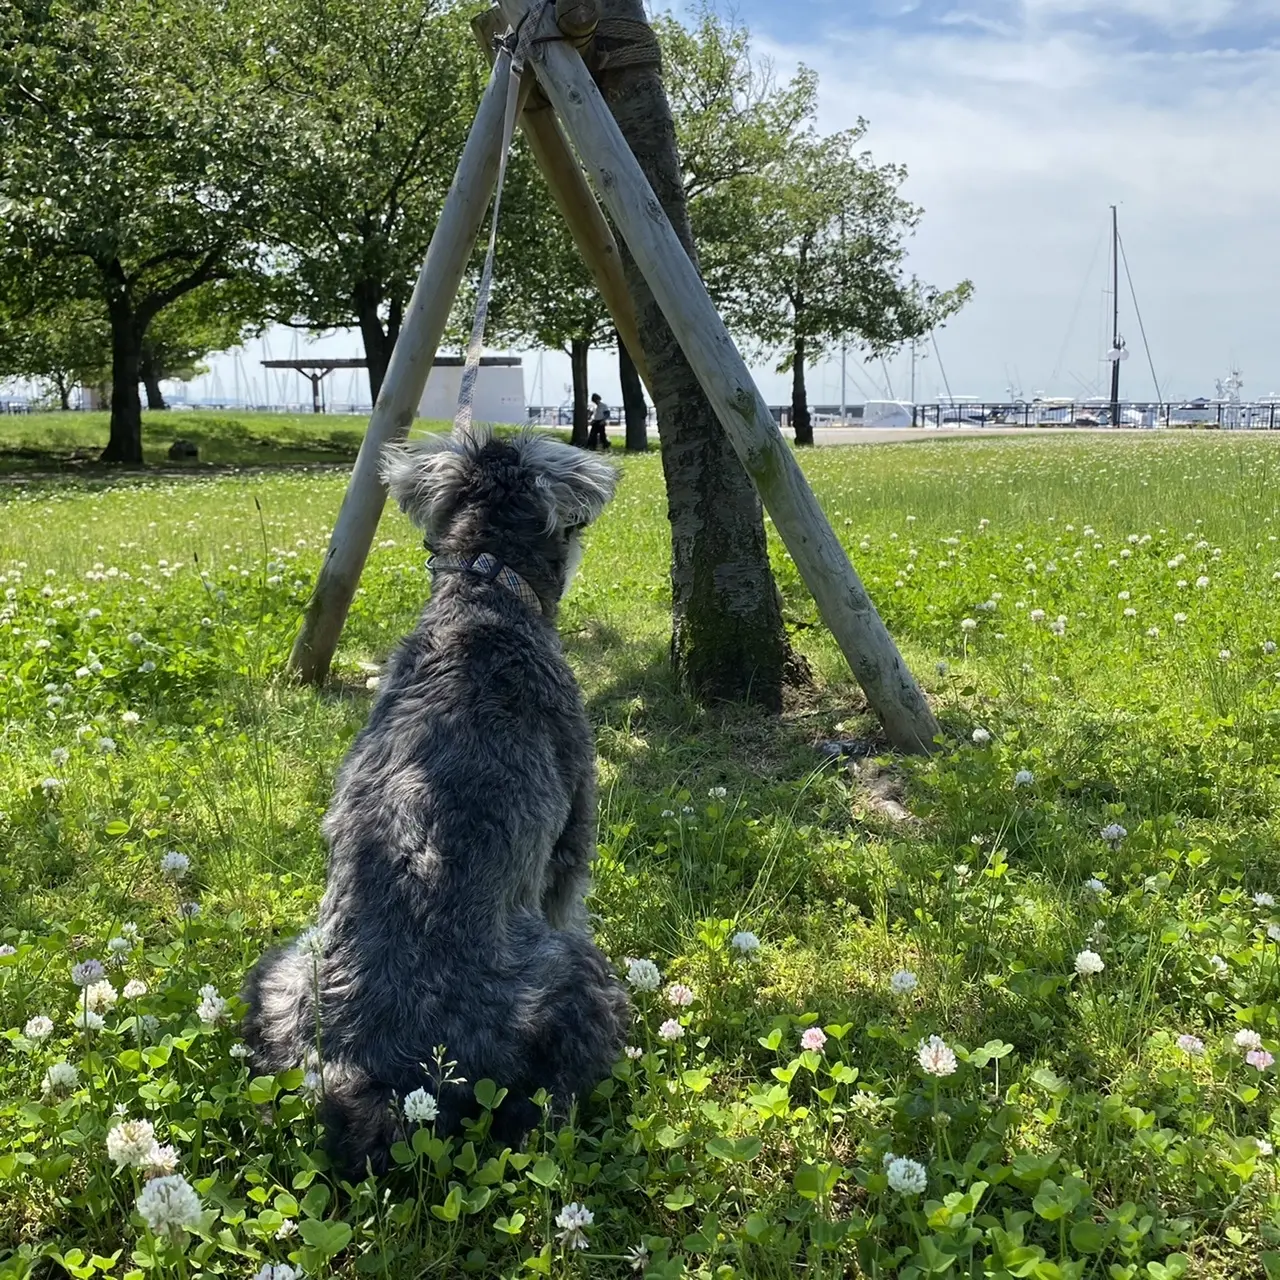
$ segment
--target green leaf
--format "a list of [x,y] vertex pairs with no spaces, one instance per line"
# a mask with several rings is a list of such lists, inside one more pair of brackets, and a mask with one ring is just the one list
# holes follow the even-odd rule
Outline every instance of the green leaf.
[[556,1162],[547,1157],[542,1157],[527,1171],[526,1176],[538,1185],[547,1188],[553,1187],[559,1179],[560,1169]]
[[352,1238],[352,1227],[342,1220],[329,1221],[307,1218],[298,1223],[299,1233],[308,1245],[322,1254],[326,1259],[332,1257],[345,1248]]
[[120,819],[114,819],[106,824],[104,830],[106,835],[113,837],[123,836],[128,833],[130,827],[129,823]]

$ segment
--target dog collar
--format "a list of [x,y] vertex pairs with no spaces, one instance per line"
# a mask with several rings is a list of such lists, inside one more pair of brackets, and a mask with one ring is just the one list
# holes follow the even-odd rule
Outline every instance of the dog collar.
[[433,576],[439,572],[452,572],[465,573],[496,584],[504,588],[536,612],[543,613],[542,602],[529,584],[523,577],[492,554],[485,552],[469,558],[448,559],[432,554],[427,561],[428,570]]

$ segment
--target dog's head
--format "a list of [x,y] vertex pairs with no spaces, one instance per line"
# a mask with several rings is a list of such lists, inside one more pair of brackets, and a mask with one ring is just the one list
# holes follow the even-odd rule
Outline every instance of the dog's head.
[[579,534],[596,519],[615,492],[618,470],[591,454],[538,433],[524,432],[505,438],[496,437],[484,427],[465,432],[429,436],[405,445],[389,446],[383,455],[382,474],[392,496],[422,533],[429,548],[444,555],[472,555],[488,550],[558,598],[567,588],[581,556]]

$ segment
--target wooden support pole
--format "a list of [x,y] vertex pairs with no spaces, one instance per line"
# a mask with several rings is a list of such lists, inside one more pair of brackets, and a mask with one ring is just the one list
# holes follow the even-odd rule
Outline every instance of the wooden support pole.
[[[633,302],[627,287],[616,241],[592,190],[554,114],[544,103],[541,110],[532,105],[521,114],[520,124],[531,151],[577,247],[594,280],[617,331],[652,398],[653,389],[639,333]],[[490,57],[494,56],[494,37],[507,28],[500,9],[495,7],[473,18],[473,32]]]
[[327,674],[387,498],[378,469],[385,444],[405,437],[416,414],[450,312],[494,190],[500,157],[510,58],[504,50],[486,88],[436,226],[351,475],[318,579],[290,657],[290,669],[305,682],[322,682]]
[[[530,63],[697,376],[828,626],[894,746],[906,752],[928,752],[940,729],[916,681],[906,667],[862,583],[831,528],[677,236],[579,54],[557,36],[553,16],[543,8],[541,28],[534,35],[549,37],[531,47]],[[500,0],[504,16],[515,27],[531,7],[529,0]]]

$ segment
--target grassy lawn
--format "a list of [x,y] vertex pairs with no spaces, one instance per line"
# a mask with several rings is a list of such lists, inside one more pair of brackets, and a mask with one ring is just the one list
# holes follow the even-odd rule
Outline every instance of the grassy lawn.
[[[168,448],[177,437],[195,442],[199,448],[199,463],[247,465],[344,461],[354,458],[368,421],[366,416],[168,410],[163,412],[143,412],[143,450],[147,463],[166,464]],[[0,473],[24,470],[91,467],[108,440],[109,413],[105,411],[0,415]]]
[[[340,1186],[327,1171],[302,1073],[263,1079],[235,1051],[239,980],[268,943],[307,926],[323,888],[320,825],[336,765],[367,712],[377,665],[411,623],[427,591],[420,540],[398,514],[388,515],[355,603],[332,688],[296,690],[279,676],[344,487],[342,474],[282,472],[0,486],[0,943],[0,1132],[0,1275],[255,1275],[267,1261],[298,1266],[309,1276],[1028,1277],[1044,1280],[1280,1276],[1279,1103],[1273,1054],[1280,1054],[1280,689],[1278,445],[1267,437],[984,440],[818,450],[802,460],[820,498],[947,728],[946,747],[928,762],[888,762],[874,783],[818,748],[872,726],[780,543],[773,554],[794,639],[816,674],[781,721],[693,708],[672,689],[666,667],[668,538],[658,457],[625,458],[621,493],[596,530],[560,626],[597,726],[601,805],[593,910],[607,955],[653,959],[663,986],[636,994],[635,1049],[566,1127],[546,1126],[521,1153],[417,1131],[383,1181]],[[202,1200],[200,1225],[180,1242],[150,1237],[133,1208],[139,1175],[107,1158],[115,1111],[150,1122]],[[92,958],[108,966],[86,1029],[70,966]],[[554,1220],[571,1201],[591,1211],[578,1250]],[[185,875],[161,870],[169,850],[190,859]],[[668,1003],[671,982],[693,989],[692,1005]],[[745,955],[730,940],[743,930],[761,943]],[[888,783],[907,815],[878,799]]]

